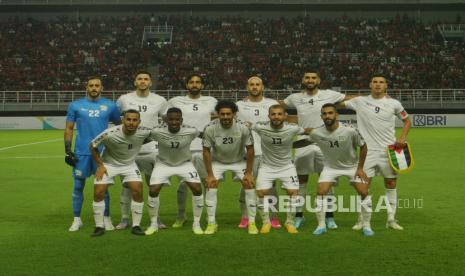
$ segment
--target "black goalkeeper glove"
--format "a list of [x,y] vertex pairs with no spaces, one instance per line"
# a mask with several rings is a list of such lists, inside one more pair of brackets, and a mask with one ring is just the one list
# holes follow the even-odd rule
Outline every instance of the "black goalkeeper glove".
[[77,163],[78,160],[74,153],[71,151],[70,151],[66,153],[65,159],[65,163],[69,165],[70,166],[74,167]]

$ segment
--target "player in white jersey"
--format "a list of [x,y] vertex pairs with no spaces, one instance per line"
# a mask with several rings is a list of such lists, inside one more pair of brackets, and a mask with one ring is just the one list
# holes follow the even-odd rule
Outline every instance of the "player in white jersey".
[[[363,138],[358,131],[352,126],[339,123],[338,118],[338,114],[335,104],[330,103],[323,105],[321,111],[321,116],[325,126],[310,130],[310,140],[319,146],[324,156],[324,167],[320,175],[316,201],[316,216],[319,224],[312,234],[319,235],[325,233],[327,228],[325,220],[325,204],[327,195],[332,185],[336,183],[339,177],[343,176],[347,177],[361,198],[360,203],[361,207],[363,232],[364,236],[370,236],[375,235],[370,226],[371,214],[371,198],[368,193],[368,178],[365,173],[363,168],[367,153],[367,146]],[[360,157],[357,156],[357,151],[360,147]]]
[[[303,91],[289,95],[286,99],[280,102],[283,106],[297,110],[297,119],[298,125],[304,128],[315,128],[324,125],[320,117],[321,107],[327,103],[335,103],[343,101],[347,97],[343,94],[329,89],[324,90],[319,88],[321,80],[318,71],[307,69],[304,74],[302,80]],[[296,149],[294,159],[299,179],[299,194],[305,198],[307,191],[308,176],[312,173],[320,173],[323,167],[323,156],[318,146],[313,144],[303,148]],[[327,220],[328,228],[333,229],[338,228],[330,211],[327,215]],[[303,216],[302,209],[299,208],[295,220],[297,229],[303,222]],[[291,117],[291,122],[295,122],[295,118]]]
[[[270,106],[278,104],[276,100],[264,97],[264,85],[262,79],[257,76],[253,76],[248,79],[246,88],[248,92],[248,97],[237,102],[238,110],[237,117],[241,122],[246,122],[252,126],[258,122],[268,121],[268,111]],[[258,168],[260,164],[262,154],[260,142],[260,138],[257,133],[253,131],[255,157],[254,158],[253,174],[255,178],[258,173]],[[245,199],[245,194],[244,189],[241,188],[240,196],[239,200],[242,214],[241,220],[238,226],[240,228],[247,228],[248,224],[248,217]],[[281,226],[278,219],[277,213],[273,211],[271,221],[272,228],[280,228]],[[278,199],[275,186],[272,187],[272,195]]]
[[254,154],[253,137],[249,128],[243,123],[236,121],[235,116],[237,112],[237,106],[234,102],[222,100],[216,105],[215,109],[220,119],[213,120],[205,129],[203,133],[203,155],[205,166],[207,170],[207,176],[205,180],[206,190],[206,202],[208,217],[208,225],[204,233],[207,234],[214,234],[218,227],[216,221],[217,191],[219,182],[223,177],[224,172],[231,171],[242,181],[242,185],[245,189],[249,220],[248,230],[249,234],[258,234],[258,230],[255,224],[256,206],[256,195],[252,173]]
[[150,235],[158,231],[158,214],[160,203],[159,194],[163,185],[170,185],[170,176],[177,175],[181,183],[185,183],[191,190],[193,194],[192,201],[194,217],[193,230],[194,234],[204,234],[200,224],[200,220],[203,207],[203,195],[199,176],[191,161],[192,155],[190,149],[191,143],[200,133],[196,128],[182,124],[183,121],[182,112],[179,108],[173,107],[168,109],[166,116],[166,123],[154,128],[150,137],[158,142],[159,148],[159,152],[153,173],[150,180],[150,187],[148,199],[148,209],[151,220],[151,226],[145,231],[146,235]]
[[[168,101],[168,108],[175,107],[181,109],[183,116],[183,122],[186,124],[194,127],[201,131],[207,126],[215,112],[215,108],[217,101],[214,97],[208,96],[204,96],[200,93],[204,87],[204,82],[202,77],[197,74],[191,74],[186,81],[186,86],[187,92],[186,96],[178,96],[173,98]],[[174,228],[179,228],[183,226],[186,220],[185,211],[187,195],[187,189],[184,182],[178,186],[177,195],[178,213],[175,223],[171,226]],[[192,153],[192,162],[194,166],[199,174],[201,179],[205,179],[207,173],[203,162],[202,153],[202,143],[201,139],[197,137],[192,143],[190,148]]]
[[[94,218],[96,226],[92,236],[100,236],[104,234],[104,223],[103,216],[105,207],[105,203],[103,199],[105,193],[110,185],[114,184],[114,179],[117,175],[121,178],[121,182],[125,183],[132,193],[131,209],[132,211],[132,233],[136,235],[145,235],[140,226],[143,210],[142,185],[142,180],[140,172],[135,162],[135,159],[144,141],[150,134],[150,129],[139,126],[140,122],[140,113],[136,110],[129,110],[124,113],[123,120],[123,125],[115,126],[104,131],[91,141],[89,146],[93,157],[97,164],[94,183],[94,199],[93,206]],[[98,150],[99,145],[104,145],[105,149],[100,157]]]
[[[386,227],[398,230],[404,229],[397,222],[395,217],[397,206],[397,194],[396,185],[397,175],[390,166],[386,151],[388,145],[396,144],[396,146],[401,148],[404,146],[411,124],[410,118],[400,102],[387,96],[387,90],[388,86],[386,78],[380,75],[374,75],[371,80],[370,86],[371,94],[367,96],[359,97],[340,103],[340,107],[345,107],[356,111],[357,115],[357,125],[366,141],[368,146],[368,151],[367,160],[365,164],[365,170],[370,179],[379,173],[383,176],[386,190],[386,197],[389,204],[387,222]],[[395,121],[396,117],[403,122],[402,132],[396,140],[395,127]],[[361,224],[357,223],[353,228],[358,231],[361,227]]]
[[294,136],[298,134],[302,135],[306,133],[304,129],[295,124],[291,124],[285,123],[287,115],[284,108],[278,104],[269,107],[269,122],[260,122],[255,124],[253,128],[255,132],[259,135],[261,139],[262,161],[259,167],[256,186],[258,198],[258,209],[262,216],[263,224],[260,233],[266,234],[269,233],[272,226],[270,220],[268,210],[264,208],[264,197],[270,195],[273,184],[276,179],[282,181],[282,187],[290,197],[291,206],[287,216],[285,226],[288,232],[292,234],[299,233],[294,225],[295,209],[298,202],[298,195],[299,187],[296,169],[292,161],[292,145],[294,141]]
[[[117,106],[122,113],[130,109],[134,109],[140,111],[141,121],[141,126],[152,128],[158,125],[160,120],[166,109],[166,100],[165,98],[149,91],[152,84],[150,72],[140,70],[136,73],[134,83],[136,90],[121,96],[117,101]],[[147,185],[149,184],[150,177],[155,163],[156,156],[158,151],[156,142],[152,142],[143,145],[140,152],[136,158],[136,162],[139,168],[144,174]],[[128,227],[129,223],[129,216],[131,192],[127,187],[123,186],[121,193],[121,222],[115,227],[118,229],[124,229]],[[163,224],[159,223],[160,228],[165,228]]]

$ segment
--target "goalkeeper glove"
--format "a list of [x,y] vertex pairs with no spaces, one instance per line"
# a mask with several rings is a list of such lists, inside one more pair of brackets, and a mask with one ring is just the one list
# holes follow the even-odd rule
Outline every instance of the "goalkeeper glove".
[[66,153],[65,159],[65,163],[69,165],[70,166],[74,167],[77,163],[78,160],[74,153],[71,151],[70,151]]

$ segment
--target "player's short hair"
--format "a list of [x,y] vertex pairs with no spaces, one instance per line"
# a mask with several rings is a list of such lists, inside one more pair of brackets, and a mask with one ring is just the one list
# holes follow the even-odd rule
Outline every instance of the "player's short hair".
[[308,73],[315,73],[320,79],[320,75],[319,71],[314,68],[308,67],[309,68],[305,68],[305,69],[302,76],[303,76]]
[[168,109],[166,113],[168,115],[170,113],[177,113],[181,115],[182,117],[182,110],[176,107],[172,107]]
[[149,75],[150,78],[152,78],[152,77],[151,73],[146,70],[139,70],[135,73],[134,78],[135,79],[136,79],[138,75],[143,74]]
[[269,108],[268,112],[271,113],[269,112],[273,109],[282,109],[285,113],[286,111],[285,109],[282,105],[278,104],[273,104],[275,105],[271,105]]
[[202,85],[206,84],[204,83],[204,79],[203,78],[200,74],[194,73],[190,75],[186,78],[185,84],[187,85],[192,78],[194,77],[198,77],[200,80]]
[[92,76],[87,77],[86,84],[91,80],[100,80],[101,84],[103,82],[101,77],[96,75],[92,75]]
[[134,109],[129,109],[125,111],[124,111],[122,115],[123,115],[123,117],[127,114],[138,114],[138,115],[140,119],[140,112]]
[[372,75],[370,79],[370,83],[373,79],[374,78],[380,77],[385,79],[387,84],[388,80],[386,76],[384,74],[380,73],[375,73],[373,74]]
[[323,105],[321,109],[322,110],[325,108],[331,107],[335,109],[336,113],[338,113],[336,105],[333,103],[327,103]]
[[220,110],[220,109],[225,108],[230,108],[234,114],[235,113],[238,111],[238,107],[233,101],[227,100],[220,100],[215,107],[215,110],[218,114]]
[[252,79],[256,79],[260,80],[261,83],[264,84],[264,82],[262,78],[256,75],[254,75],[252,76],[247,79],[247,83],[249,83]]

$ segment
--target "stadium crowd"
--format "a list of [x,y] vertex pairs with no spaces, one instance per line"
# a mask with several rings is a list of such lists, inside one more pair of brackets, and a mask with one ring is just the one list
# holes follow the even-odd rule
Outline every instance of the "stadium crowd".
[[[131,17],[103,17],[78,19],[60,18],[44,21],[14,18],[0,21],[0,41],[2,48],[0,55],[0,90],[80,90],[85,76],[96,74],[104,76],[106,90],[126,90],[132,87],[132,73],[138,69],[154,66],[158,69],[157,89],[183,89],[183,77],[189,72],[198,72],[205,75],[208,89],[241,89],[246,85],[241,81],[254,74],[260,75],[270,89],[286,89],[299,88],[302,69],[310,64],[319,69],[324,80],[322,86],[349,89],[365,88],[369,72],[382,72],[390,78],[390,88],[460,88],[465,82],[465,43],[450,41],[446,44],[437,30],[437,24],[428,24],[406,17],[373,20],[342,17],[335,19],[295,18],[254,19],[238,17],[218,18],[164,17],[135,16]],[[174,30],[171,44],[146,46],[142,41],[144,25],[173,25]]]

